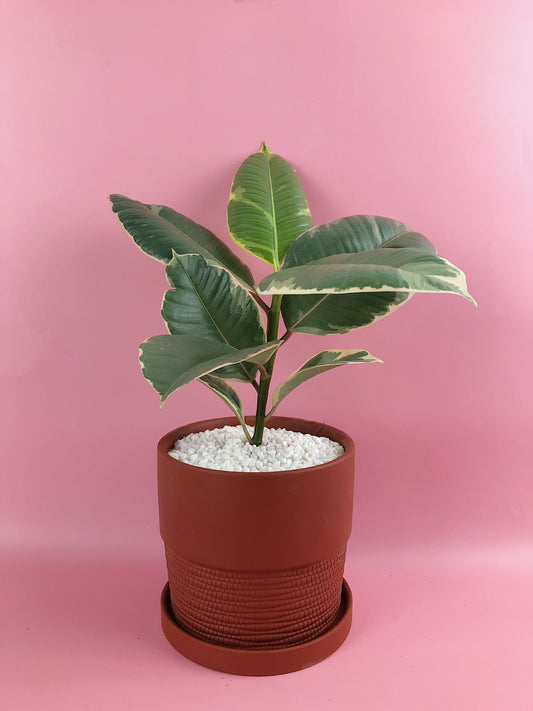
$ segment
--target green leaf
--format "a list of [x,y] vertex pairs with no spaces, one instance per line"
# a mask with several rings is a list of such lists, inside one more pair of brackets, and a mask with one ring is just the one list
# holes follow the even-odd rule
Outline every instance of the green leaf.
[[[285,324],[294,331],[320,335],[344,333],[367,325],[389,314],[408,300],[410,294],[389,292],[318,296],[284,296],[282,303],[282,312]],[[336,254],[352,253],[384,246],[402,246],[402,239],[405,246],[416,246],[434,251],[430,242],[417,233],[407,232],[418,237],[417,245],[405,243],[407,226],[396,220],[378,216],[357,215],[343,218],[312,228],[295,240],[287,252],[284,264],[285,268],[302,265],[311,261]]]
[[[266,340],[259,309],[253,298],[226,269],[209,263],[204,257],[195,254],[179,255],[175,253],[167,267],[166,272],[169,283],[175,288],[167,291],[163,299],[162,314],[170,333],[176,335],[192,335],[214,341],[218,341],[238,349],[264,344]],[[256,368],[249,364],[239,363],[216,372],[219,376],[242,381],[250,382],[255,378]]]
[[378,248],[391,239],[410,230],[405,224],[396,220],[378,216],[357,215],[342,218],[325,224],[318,225],[310,229],[293,242],[285,257],[284,267],[288,268],[336,254],[360,252]]
[[319,353],[306,362],[288,378],[276,388],[272,396],[272,408],[268,415],[269,418],[273,413],[281,401],[293,390],[298,386],[312,377],[326,371],[343,365],[367,362],[383,362],[371,355],[367,351],[361,350],[328,350]]
[[473,301],[468,293],[464,274],[451,263],[435,254],[423,250],[411,248],[400,249],[374,249],[352,254],[335,255],[314,261],[302,266],[285,269],[265,278],[259,286],[258,291],[263,294],[335,294],[365,292],[453,292]]
[[287,328],[295,332],[317,335],[344,334],[356,329],[364,327],[390,314],[405,303],[413,295],[405,293],[386,292],[346,294],[339,295],[327,294],[320,296],[309,295],[295,296],[284,296],[282,302],[282,315]]
[[[337,254],[356,253],[373,249],[412,247],[435,254],[435,249],[429,240],[422,235],[411,231],[404,223],[386,217],[358,215],[343,218],[311,229],[294,241],[286,254],[284,269],[302,265],[318,259]],[[321,296],[305,295],[285,295],[282,302],[282,313],[286,326],[294,331],[321,335],[345,333],[365,326],[391,313],[405,303],[413,294],[406,292],[383,291],[363,293],[329,294]]]
[[250,270],[232,251],[228,246],[207,229],[168,207],[146,204],[133,200],[121,195],[110,195],[113,209],[122,225],[141,249],[150,256],[161,262],[170,262],[174,252],[181,254],[198,254],[230,271],[247,287],[253,287],[254,280]]
[[234,178],[227,210],[229,232],[235,242],[252,254],[271,264],[277,272],[289,246],[297,236],[311,227],[313,223],[303,188],[293,167],[288,162],[278,155],[271,153],[263,142],[261,150],[250,156],[241,164]]
[[234,388],[225,380],[211,374],[203,376],[197,379],[220,397],[230,408],[237,418],[243,429],[247,438],[251,443],[251,439],[245,421],[242,403],[238,394]]
[[245,361],[261,364],[269,360],[283,342],[275,341],[252,347],[238,350],[223,343],[189,335],[160,335],[148,339],[140,345],[140,359],[143,375],[160,395],[162,404],[173,391],[193,380],[217,370],[222,367]]

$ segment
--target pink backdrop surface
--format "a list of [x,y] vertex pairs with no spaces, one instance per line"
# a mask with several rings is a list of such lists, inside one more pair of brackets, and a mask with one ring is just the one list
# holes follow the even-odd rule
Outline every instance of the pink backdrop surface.
[[[2,333],[2,492],[0,533],[5,565],[0,699],[7,709],[164,709],[172,703],[184,708],[275,708],[533,710],[533,488],[531,466],[532,335],[533,55],[533,5],[527,0],[446,0],[367,3],[348,0],[229,0],[71,3],[64,0],[8,0],[2,4],[5,104],[2,129]],[[418,295],[390,318],[339,338],[294,337],[279,360],[278,381],[318,350],[336,346],[367,349],[385,362],[333,371],[303,386],[281,405],[279,413],[324,420],[351,433],[357,445],[355,520],[346,573],[356,596],[354,628],[346,644],[324,664],[286,677],[263,679],[234,678],[195,666],[170,649],[158,627],[158,595],[166,577],[157,526],[154,450],[159,435],[185,422],[226,413],[209,391],[194,383],[173,395],[163,409],[138,370],[137,344],[165,330],[158,311],[166,284],[163,269],[134,248],[111,212],[106,196],[112,192],[175,207],[228,240],[224,210],[235,167],[264,140],[299,170],[316,224],[357,212],[395,217],[431,238],[438,250],[466,272],[478,309],[456,296]],[[259,277],[268,271],[258,260],[244,256]],[[135,593],[124,600],[122,590],[134,583]]]

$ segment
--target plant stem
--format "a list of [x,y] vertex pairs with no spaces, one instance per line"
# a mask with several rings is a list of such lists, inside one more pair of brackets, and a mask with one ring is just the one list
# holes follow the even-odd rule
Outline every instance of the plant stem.
[[[255,427],[252,441],[252,445],[261,446],[265,424],[266,410],[271,379],[276,353],[275,353],[264,366],[263,370],[260,377],[258,392]],[[267,316],[267,341],[272,341],[277,340],[278,334],[282,295],[274,295],[272,299],[272,303]]]

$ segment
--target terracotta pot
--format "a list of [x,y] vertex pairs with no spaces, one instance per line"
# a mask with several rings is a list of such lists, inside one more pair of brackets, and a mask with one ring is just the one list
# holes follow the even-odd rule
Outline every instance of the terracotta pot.
[[190,659],[220,671],[254,675],[279,674],[307,667],[330,655],[345,639],[351,624],[351,594],[343,576],[346,546],[351,530],[353,498],[354,444],[348,435],[327,425],[294,418],[272,417],[267,426],[325,436],[341,443],[346,451],[339,458],[321,465],[283,472],[230,472],[197,467],[179,461],[167,454],[176,440],[190,433],[238,424],[234,418],[213,419],[188,425],[166,434],[158,444],[158,486],[161,535],[165,544],[169,583],[162,594],[162,619],[164,632],[173,646]]

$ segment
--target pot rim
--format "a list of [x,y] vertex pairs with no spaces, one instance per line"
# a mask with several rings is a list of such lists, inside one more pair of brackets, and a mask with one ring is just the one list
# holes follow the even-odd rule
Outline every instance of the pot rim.
[[[158,454],[192,472],[197,470],[219,472],[228,475],[234,474],[239,476],[254,477],[269,475],[284,476],[289,476],[295,472],[300,472],[312,469],[320,470],[331,466],[332,462],[338,463],[352,456],[355,446],[352,438],[345,432],[324,422],[319,422],[302,418],[275,415],[270,418],[267,427],[274,429],[275,422],[284,422],[277,427],[299,432],[296,423],[304,423],[308,426],[316,426],[318,431],[314,436],[324,436],[332,439],[326,432],[319,434],[322,428],[335,435],[333,440],[342,445],[345,451],[338,457],[320,464],[285,470],[254,471],[246,472],[197,466],[174,458],[169,454],[169,450],[176,441],[189,434],[217,429],[228,425],[235,426],[240,424],[236,417],[212,418],[185,424],[166,433],[159,441],[157,447]],[[255,416],[246,416],[244,421],[248,424],[254,424]],[[180,437],[177,433],[190,428],[194,428],[184,433]]]

